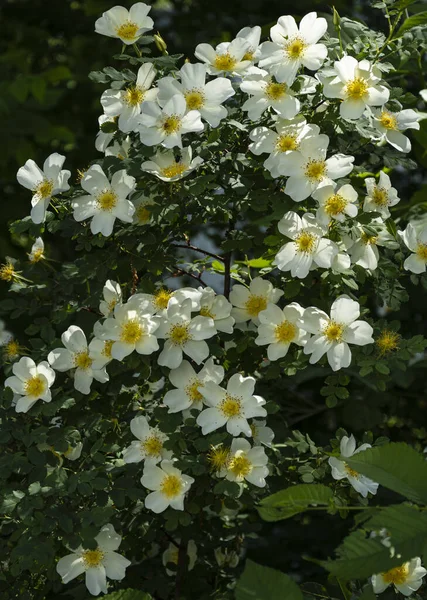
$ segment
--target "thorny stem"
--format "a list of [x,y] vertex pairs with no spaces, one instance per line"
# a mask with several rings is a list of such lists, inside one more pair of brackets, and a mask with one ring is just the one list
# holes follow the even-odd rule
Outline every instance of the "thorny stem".
[[190,244],[188,240],[187,244],[175,244],[177,243],[171,244],[175,247],[177,247],[189,249],[206,255],[214,258],[223,262],[224,262],[224,258],[223,257],[219,255],[206,250],[202,249],[191,244]]
[[173,276],[184,275],[188,276],[194,279],[199,282],[202,286],[207,287],[207,285],[201,278],[202,274],[200,272],[198,276],[197,276],[183,269],[176,265],[173,267],[175,270],[175,272]]

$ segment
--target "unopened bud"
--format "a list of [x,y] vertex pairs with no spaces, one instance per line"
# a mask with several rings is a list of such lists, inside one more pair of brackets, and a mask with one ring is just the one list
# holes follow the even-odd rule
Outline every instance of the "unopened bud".
[[340,28],[340,23],[341,19],[339,14],[335,8],[334,6],[333,8],[333,23],[334,25],[337,29]]
[[164,55],[168,55],[167,49],[167,45],[166,43],[158,31],[155,35],[154,33],[154,38],[156,46],[160,52]]

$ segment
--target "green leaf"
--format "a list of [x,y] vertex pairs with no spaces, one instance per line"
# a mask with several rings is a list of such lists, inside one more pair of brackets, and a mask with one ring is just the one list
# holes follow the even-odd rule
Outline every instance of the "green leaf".
[[104,596],[107,600],[152,600],[152,596],[144,592],[138,590],[130,589],[125,590],[121,590]]
[[272,261],[260,258],[256,259],[252,259],[247,262],[248,266],[253,268],[260,269],[270,266],[270,265]]
[[405,443],[391,443],[383,446],[370,448],[345,460],[351,468],[375,481],[415,502],[427,504],[427,462],[423,456]]
[[298,585],[287,575],[279,571],[259,565],[247,559],[244,572],[236,584],[235,595],[236,600],[303,600],[303,595]]
[[427,23],[427,10],[413,15],[405,20],[399,29],[394,39],[401,37],[406,32],[415,27],[423,25]]
[[333,496],[332,490],[327,486],[320,484],[312,484],[306,485],[302,484],[298,484],[280,491],[261,500],[259,507],[257,509],[261,517],[267,521],[276,521],[289,518],[299,513],[304,512],[310,505],[323,506],[328,506]]
[[[427,534],[427,516],[415,508],[401,504],[382,509],[365,523],[363,529],[351,533],[337,550],[339,556],[337,560],[324,562],[323,566],[336,576],[345,580],[369,577],[373,574],[386,571],[400,565],[404,562],[422,554]],[[395,551],[392,559],[390,547],[386,546],[380,536],[370,537],[372,531],[379,532],[385,529]]]

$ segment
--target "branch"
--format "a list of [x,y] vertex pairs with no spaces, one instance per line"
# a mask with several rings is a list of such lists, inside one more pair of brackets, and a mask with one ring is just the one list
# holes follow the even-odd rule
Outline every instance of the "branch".
[[200,248],[193,245],[188,242],[187,244],[172,244],[172,246],[176,247],[189,249],[206,255],[216,259],[222,262],[224,262],[224,258],[223,257],[219,255],[205,250]]
[[198,276],[197,276],[175,265],[173,268],[177,271],[171,276],[175,277],[181,275],[186,275],[194,279],[199,282],[202,286],[207,287],[207,285],[201,278],[202,274],[200,272]]

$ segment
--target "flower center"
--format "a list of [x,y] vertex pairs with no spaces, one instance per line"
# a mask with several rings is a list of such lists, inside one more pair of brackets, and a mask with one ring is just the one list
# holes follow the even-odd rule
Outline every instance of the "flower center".
[[329,216],[337,215],[343,213],[346,207],[348,202],[345,198],[338,194],[334,194],[326,201],[325,206],[325,211]]
[[137,86],[128,88],[124,92],[124,99],[123,97],[125,103],[131,106],[137,106],[141,104],[143,100],[144,96],[144,90],[140,87]]
[[117,204],[118,200],[116,193],[112,190],[105,190],[99,194],[96,198],[98,206],[101,210],[107,211],[111,211]]
[[220,54],[216,55],[213,66],[217,69],[223,71],[232,71],[235,66],[237,62],[235,58],[228,53]]
[[116,33],[118,37],[122,38],[124,40],[130,41],[134,40],[139,29],[137,24],[128,20],[121,25],[116,29]]
[[376,340],[376,344],[379,350],[381,356],[398,349],[399,347],[400,336],[397,332],[390,330],[382,330],[380,337]]
[[290,59],[294,60],[302,58],[306,49],[307,45],[301,37],[295,37],[286,42],[284,48],[286,53]]
[[355,100],[361,100],[367,95],[368,87],[366,80],[360,77],[356,77],[356,78],[348,82],[346,86],[345,92],[348,99]]
[[404,584],[408,576],[409,570],[408,562],[399,567],[396,567],[382,574],[383,579],[386,583],[390,584],[391,583],[395,584],[400,585]]
[[116,299],[114,299],[110,301],[107,306],[110,313],[113,312],[114,309],[118,302],[118,300]]
[[161,456],[161,453],[163,448],[163,444],[161,440],[156,435],[152,435],[146,438],[141,444],[141,448],[147,456],[153,457],[157,457]]
[[287,91],[287,87],[286,83],[269,82],[265,90],[265,95],[271,100],[278,100],[284,97]]
[[225,399],[220,402],[219,407],[223,414],[228,418],[237,417],[241,415],[242,404],[241,399],[226,394]]
[[252,51],[247,51],[242,58],[242,61],[252,61],[254,58],[254,52]]
[[363,231],[361,234],[361,241],[366,245],[376,245],[378,238],[378,236],[370,235]]
[[40,376],[36,375],[27,380],[25,384],[25,391],[26,395],[35,397],[39,397],[44,393],[45,389],[45,382]]
[[162,168],[161,167],[160,171],[163,176],[167,178],[172,178],[182,174],[186,169],[186,165],[183,164],[179,162],[166,167]]
[[16,276],[16,272],[12,263],[8,263],[1,265],[0,272],[0,279],[8,282],[12,281],[15,277]]
[[296,138],[296,134],[287,134],[283,135],[279,135],[276,141],[276,149],[280,152],[284,152],[298,150],[299,145]]
[[372,193],[372,201],[377,205],[381,207],[384,207],[388,205],[388,195],[387,191],[383,188],[379,187],[375,187]]
[[220,446],[212,446],[207,456],[207,459],[211,466],[212,471],[219,471],[228,464],[229,456],[230,453],[228,448],[218,445]]
[[345,465],[345,470],[348,476],[350,476],[357,479],[359,478],[359,473],[347,465]]
[[143,327],[136,319],[132,319],[122,325],[120,337],[121,341],[127,344],[136,344],[141,338],[143,334]]
[[427,244],[425,244],[419,243],[417,247],[416,254],[421,260],[427,263]]
[[172,292],[166,289],[162,288],[155,294],[154,298],[154,302],[153,300],[154,305],[157,310],[166,309],[168,305],[169,300],[172,296]]
[[44,199],[52,197],[51,196],[53,191],[54,185],[54,184],[53,180],[49,179],[45,179],[40,183],[39,183],[34,191],[40,197]]
[[170,135],[175,133],[179,131],[181,127],[181,119],[176,115],[171,115],[164,119],[161,126],[163,130],[166,135]]
[[193,338],[189,332],[189,324],[178,324],[171,327],[170,333],[170,338],[173,344],[177,346],[182,346],[184,345]]
[[296,251],[303,253],[311,254],[315,251],[317,244],[317,236],[312,233],[303,230],[297,237],[294,241],[296,245]]
[[141,204],[137,207],[136,214],[136,218],[139,223],[144,224],[148,222],[150,218],[151,214],[149,210],[147,209],[145,205]]
[[204,93],[200,90],[196,89],[192,89],[185,92],[185,98],[188,110],[197,110],[203,107],[205,102],[205,97]]
[[282,343],[288,344],[293,341],[296,335],[297,331],[297,327],[292,323],[286,320],[281,323],[275,327],[275,335],[277,342]]
[[257,317],[260,311],[265,310],[267,306],[267,298],[264,296],[251,294],[245,304],[245,308],[247,313],[249,314],[251,318]]
[[111,355],[112,346],[114,342],[113,340],[108,340],[104,342],[104,347],[101,353],[101,354],[107,358],[112,359],[112,353]]
[[242,479],[250,473],[252,469],[252,464],[248,458],[243,454],[236,456],[231,459],[228,466],[228,470],[232,472],[236,477],[238,479]]
[[173,498],[180,494],[182,487],[182,483],[180,478],[176,475],[170,474],[171,475],[166,475],[162,481],[160,488],[161,492],[168,498]]
[[199,380],[195,379],[190,382],[190,383],[185,389],[185,391],[192,403],[198,403],[202,401],[203,397],[201,393],[198,389],[199,387],[203,387],[203,383]]
[[206,317],[212,318],[213,319],[215,318],[215,314],[206,306],[202,306],[200,310],[200,315]]
[[389,130],[396,130],[398,129],[397,124],[397,118],[393,114],[386,111],[382,111],[379,121],[383,127]]
[[20,355],[21,349],[21,348],[19,344],[16,340],[11,340],[6,344],[5,349],[5,357],[10,360],[14,359],[15,358]]
[[305,174],[308,179],[313,182],[319,182],[325,177],[326,171],[326,162],[324,161],[309,160],[306,165]]
[[323,334],[329,342],[339,342],[341,341],[345,326],[342,324],[334,321],[330,321],[323,331]]
[[104,557],[104,553],[98,548],[94,550],[87,550],[83,552],[82,556],[86,569],[90,568],[94,568],[100,566]]
[[76,353],[74,356],[74,365],[78,368],[85,370],[89,369],[91,366],[93,361],[92,360],[89,356],[89,355],[88,351],[83,351]]
[[35,263],[38,262],[44,258],[44,250],[42,249],[38,249],[33,252],[30,261],[31,263]]

